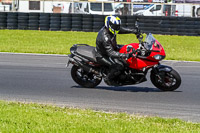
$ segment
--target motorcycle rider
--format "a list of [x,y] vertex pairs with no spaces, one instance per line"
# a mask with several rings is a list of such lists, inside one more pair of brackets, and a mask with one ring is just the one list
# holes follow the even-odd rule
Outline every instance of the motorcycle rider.
[[105,65],[109,67],[109,72],[105,79],[105,82],[107,82],[107,84],[116,86],[118,85],[114,80],[115,77],[119,76],[124,67],[124,65],[121,60],[122,58],[126,58],[127,59],[133,56],[132,55],[131,53],[123,54],[124,53],[119,53],[120,47],[121,46],[117,45],[116,36],[118,34],[126,34],[130,33],[137,34],[139,33],[139,30],[137,28],[131,29],[121,27],[121,21],[119,17],[115,16],[107,16],[105,19],[105,25],[98,33],[96,40],[96,56],[97,62],[98,62],[103,65]]

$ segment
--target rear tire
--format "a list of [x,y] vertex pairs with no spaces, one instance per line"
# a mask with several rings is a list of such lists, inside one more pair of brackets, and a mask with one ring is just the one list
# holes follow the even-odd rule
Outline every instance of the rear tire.
[[173,91],[177,89],[181,84],[181,78],[179,74],[174,70],[170,71],[172,72],[161,72],[165,75],[164,80],[159,79],[159,78],[152,70],[151,73],[150,77],[152,84],[153,82],[153,85],[163,91]]
[[95,74],[91,73],[89,73],[85,71],[81,68],[77,66],[73,65],[72,69],[71,70],[71,75],[73,80],[78,84],[83,87],[89,88],[93,88],[100,84],[102,79],[102,77],[100,80],[95,78],[96,76]]

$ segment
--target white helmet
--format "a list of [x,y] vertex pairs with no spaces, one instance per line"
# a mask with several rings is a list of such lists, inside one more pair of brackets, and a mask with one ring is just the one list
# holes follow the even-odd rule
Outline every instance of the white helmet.
[[105,19],[105,25],[109,30],[112,34],[117,34],[118,33],[120,29],[121,21],[119,17],[115,16],[107,16]]

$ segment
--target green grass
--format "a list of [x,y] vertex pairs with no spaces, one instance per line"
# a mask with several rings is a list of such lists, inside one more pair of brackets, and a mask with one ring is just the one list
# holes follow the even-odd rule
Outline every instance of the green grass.
[[193,123],[187,122],[177,119],[166,119],[155,117],[144,117],[137,115],[130,115],[123,113],[115,113],[97,112],[97,111],[69,108],[64,108],[54,107],[49,105],[29,104],[18,103],[12,102],[8,102],[0,101],[0,132],[13,133],[21,132],[40,133],[44,132],[49,133],[53,133],[57,132],[62,133],[70,132],[75,133],[80,133],[84,132],[91,133],[123,133],[130,133],[159,132],[157,133],[166,132],[171,132],[175,133],[180,132],[180,133],[191,132],[200,132],[200,123]]
[[[27,53],[32,53],[55,54],[68,54],[70,53],[69,48],[74,44],[88,44],[94,46],[95,46],[96,39],[97,33],[91,32],[72,32],[50,31],[39,31],[17,30],[0,30],[0,51],[3,52]],[[167,56],[166,57],[167,60],[173,60],[200,61],[200,37],[182,36],[155,35],[155,37],[163,46],[165,50]],[[119,45],[120,44],[128,44],[134,42],[138,42],[135,36],[136,35],[127,34],[125,35],[118,35],[117,40]]]
[[[0,133],[9,132],[15,133],[16,132],[39,132],[37,133],[46,132],[73,132],[77,133],[84,132],[111,132],[109,133],[118,132],[127,132],[125,133],[134,132],[160,132],[200,132],[200,124],[191,123],[179,120],[180,119],[166,119],[155,117],[144,117],[136,115],[130,115],[123,113],[106,113],[89,110],[84,110],[69,108],[63,108],[34,104],[26,104],[0,101]],[[97,33],[83,32],[63,32],[41,31],[36,31],[4,30],[0,30],[0,51],[3,52],[28,53],[60,54],[69,54],[69,48],[74,44],[84,43],[95,46],[95,42]],[[154,35],[164,47],[167,55],[166,59],[175,60],[185,60],[200,61],[200,41],[199,37],[176,36],[172,36]],[[137,41],[134,35],[118,35],[118,44],[128,44]]]

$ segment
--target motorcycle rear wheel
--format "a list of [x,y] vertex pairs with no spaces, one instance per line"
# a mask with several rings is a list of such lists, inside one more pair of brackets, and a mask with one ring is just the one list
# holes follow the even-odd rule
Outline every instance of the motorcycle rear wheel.
[[156,74],[152,71],[151,72],[150,78],[152,83],[153,83],[153,85],[163,91],[173,91],[177,89],[181,84],[181,78],[179,74],[174,70],[170,71],[172,72],[161,72],[164,73],[165,76],[164,79],[162,79]]
[[96,75],[92,73],[89,73],[85,71],[81,68],[77,66],[73,65],[72,69],[71,70],[71,75],[73,80],[78,84],[83,87],[89,88],[93,88],[100,84],[102,80],[102,78],[99,79],[99,78],[100,77],[96,78]]

